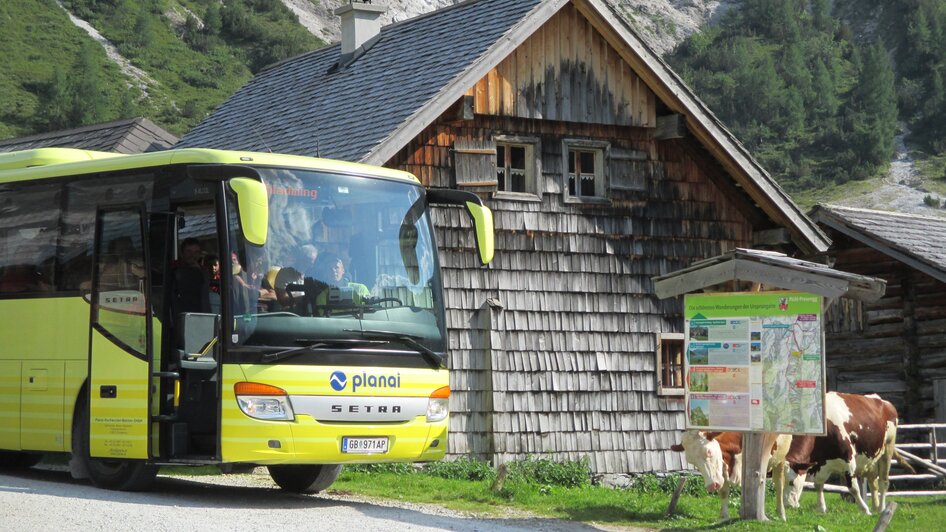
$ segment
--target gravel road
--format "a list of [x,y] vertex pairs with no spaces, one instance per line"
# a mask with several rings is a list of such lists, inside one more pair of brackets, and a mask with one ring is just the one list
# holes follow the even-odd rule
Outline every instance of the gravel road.
[[354,531],[431,531],[438,530],[507,532],[518,531],[591,531],[600,529],[578,523],[541,518],[522,517],[491,519],[473,518],[435,506],[395,503],[335,495],[304,496],[285,493],[274,486],[267,476],[258,474],[189,477],[160,476],[152,491],[145,493],[120,492],[97,489],[82,481],[74,481],[66,471],[51,469],[33,469],[25,471],[0,473],[0,530],[58,531],[63,530],[136,530],[159,531],[205,530]]

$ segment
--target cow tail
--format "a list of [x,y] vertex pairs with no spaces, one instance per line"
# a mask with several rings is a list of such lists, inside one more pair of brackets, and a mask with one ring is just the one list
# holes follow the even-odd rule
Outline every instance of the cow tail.
[[894,457],[903,468],[909,472],[915,474],[916,470],[912,466],[900,453],[898,449],[894,445]]

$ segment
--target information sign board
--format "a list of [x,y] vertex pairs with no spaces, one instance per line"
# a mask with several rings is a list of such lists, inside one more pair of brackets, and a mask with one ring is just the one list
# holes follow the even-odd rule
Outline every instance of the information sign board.
[[823,434],[825,430],[824,409],[824,345],[821,312],[823,299],[820,295],[792,292],[744,292],[737,293],[693,294],[685,296],[686,346],[685,353],[687,428],[803,434]]

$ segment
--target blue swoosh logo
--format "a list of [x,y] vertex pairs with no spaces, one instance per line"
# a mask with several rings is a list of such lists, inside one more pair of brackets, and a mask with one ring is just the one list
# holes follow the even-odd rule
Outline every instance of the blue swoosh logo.
[[330,380],[330,384],[332,388],[336,391],[342,391],[345,387],[347,383],[347,377],[344,373],[340,371],[336,371],[331,375]]

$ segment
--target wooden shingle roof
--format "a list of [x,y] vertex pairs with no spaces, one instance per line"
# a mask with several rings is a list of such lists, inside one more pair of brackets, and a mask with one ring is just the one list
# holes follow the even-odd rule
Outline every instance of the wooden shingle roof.
[[470,0],[382,28],[378,40],[352,64],[336,69],[341,49],[337,44],[284,61],[262,71],[183,138],[177,146],[276,152],[332,158],[383,165],[562,8],[570,2],[612,43],[618,43],[623,57],[672,112],[685,115],[688,128],[733,177],[737,184],[770,218],[791,231],[797,244],[807,251],[825,251],[830,241],[671,69],[604,0]]
[[0,140],[0,152],[10,152],[52,147],[82,149],[87,150],[131,154],[159,151],[171,148],[178,141],[176,137],[146,118],[136,117],[74,128],[24,137],[6,139]]
[[810,214],[811,218],[817,222],[894,258],[941,281],[946,282],[946,246],[943,241],[943,235],[946,235],[946,219],[916,215],[821,204],[815,207]]

